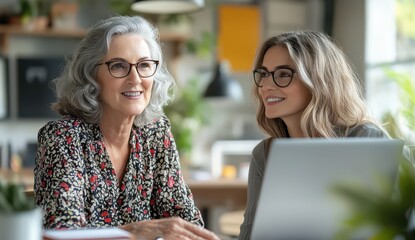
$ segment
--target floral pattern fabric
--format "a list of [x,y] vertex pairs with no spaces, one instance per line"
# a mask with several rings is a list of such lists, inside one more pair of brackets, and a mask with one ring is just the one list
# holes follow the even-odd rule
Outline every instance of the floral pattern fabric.
[[143,127],[133,127],[129,142],[131,151],[124,175],[121,183],[117,178],[104,143],[102,134],[97,124],[88,123],[78,118],[67,117],[50,122],[40,129],[38,136],[38,147],[34,172],[35,176],[35,183],[34,187],[36,202],[43,210],[43,228],[73,228],[118,226],[138,221],[176,216],[203,227],[203,221],[199,210],[195,207],[191,191],[185,183],[180,168],[177,149],[170,128],[170,124],[167,118],[163,117]]

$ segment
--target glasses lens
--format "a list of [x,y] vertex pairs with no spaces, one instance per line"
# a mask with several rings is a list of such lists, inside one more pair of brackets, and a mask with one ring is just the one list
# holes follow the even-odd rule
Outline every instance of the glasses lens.
[[260,87],[262,86],[262,79],[268,77],[269,75],[269,73],[263,69],[258,69],[254,71],[254,80],[256,85]]
[[157,63],[154,61],[148,60],[144,60],[146,61],[142,61],[138,63],[137,64],[137,70],[141,77],[148,77],[153,76],[156,71],[157,67]]
[[121,78],[127,76],[130,70],[130,64],[126,62],[120,61],[115,61],[117,62],[113,62],[109,63],[108,67],[110,72],[113,77]]
[[285,87],[289,85],[292,79],[293,75],[293,71],[290,69],[279,69],[274,72],[274,79],[276,84],[281,87]]

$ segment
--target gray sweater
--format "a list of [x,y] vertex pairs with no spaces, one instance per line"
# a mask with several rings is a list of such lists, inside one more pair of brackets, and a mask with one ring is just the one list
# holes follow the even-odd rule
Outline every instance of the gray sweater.
[[[256,211],[258,200],[259,195],[261,190],[262,182],[265,170],[266,160],[267,160],[265,146],[266,146],[267,138],[256,145],[252,152],[252,157],[249,170],[247,197],[247,204],[244,215],[244,221],[240,227],[240,232],[239,239],[242,240],[250,239],[251,231]],[[367,123],[369,124],[360,125],[351,129],[347,137],[372,137],[377,138],[388,137],[386,133],[376,125]]]

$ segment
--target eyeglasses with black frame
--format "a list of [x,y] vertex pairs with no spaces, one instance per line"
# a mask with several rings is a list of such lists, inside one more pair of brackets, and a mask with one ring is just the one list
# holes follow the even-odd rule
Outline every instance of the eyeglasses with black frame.
[[134,66],[136,69],[140,77],[145,78],[147,78],[153,76],[156,72],[159,62],[158,60],[143,60],[136,63],[130,63],[126,61],[118,60],[112,60],[114,61],[109,61],[102,63],[95,64],[98,66],[103,64],[107,65],[109,73],[115,78],[123,78],[129,75],[132,67]]
[[297,72],[293,69],[288,67],[282,67],[278,68],[274,71],[267,71],[267,70],[263,68],[259,68],[253,71],[253,76],[255,84],[259,87],[263,87],[263,83],[262,82],[263,78],[266,78],[272,75],[273,82],[279,87],[284,88],[288,86],[289,86],[292,81],[294,73],[296,73]]

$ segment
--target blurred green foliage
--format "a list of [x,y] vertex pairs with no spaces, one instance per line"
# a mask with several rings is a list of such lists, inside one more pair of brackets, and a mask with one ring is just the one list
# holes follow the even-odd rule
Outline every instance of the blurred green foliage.
[[0,180],[0,213],[6,213],[19,212],[31,210],[35,208],[35,202],[33,198],[27,196],[24,191],[24,187],[22,184],[13,182],[7,182],[1,179]]
[[400,170],[396,185],[385,179],[379,182],[379,187],[380,191],[373,191],[373,189],[366,189],[362,188],[338,185],[334,188],[334,192],[348,202],[351,207],[350,215],[345,221],[345,228],[341,230],[335,238],[336,240],[353,239],[353,234],[364,228],[369,228],[373,231],[372,240],[415,239],[415,229],[410,226],[411,218],[415,202],[415,174],[414,169],[411,163],[405,159],[401,159],[400,164]]
[[[374,235],[369,239],[378,240],[402,239],[405,240],[415,239],[415,222],[415,218],[413,213],[415,205],[415,172],[413,163],[407,159],[403,158],[399,160],[400,166],[396,183],[384,179],[379,182],[380,191],[373,191],[373,189],[365,189],[354,186],[336,186],[334,190],[338,195],[343,197],[351,206],[351,210],[349,218],[345,222],[347,227],[338,233],[335,239],[352,239],[353,234],[363,228],[369,227],[374,231]],[[400,102],[400,106],[397,114],[389,112],[384,115],[383,121],[387,123],[385,128],[392,138],[399,138],[405,141],[406,146],[415,144],[411,138],[415,130],[415,83],[409,74],[394,71],[389,68],[385,68],[385,74],[389,79],[397,84],[399,90]],[[406,128],[403,127],[400,121],[404,122]]]
[[415,1],[413,0],[396,0],[396,16],[397,22],[398,32],[404,35],[405,36],[415,40]]
[[198,77],[195,77],[186,82],[185,86],[179,87],[178,95],[175,100],[164,108],[164,112],[171,122],[171,127],[179,153],[183,156],[189,154],[193,146],[193,134],[202,126],[208,122],[208,112],[207,105],[203,102],[202,90],[200,86]]
[[[415,130],[415,82],[411,78],[410,74],[394,71],[389,68],[385,68],[385,73],[388,78],[392,81],[397,84],[400,98],[400,106],[398,110],[398,116],[391,112],[386,113],[383,117],[383,122],[388,123],[385,127],[386,129],[393,138],[399,138],[405,140],[406,144],[414,144],[412,139],[410,137],[414,134]],[[401,125],[400,121],[401,119],[408,129],[406,130],[411,132],[409,134],[404,132],[405,130]]]
[[[181,161],[185,162],[187,156],[188,158],[193,146],[194,139],[193,134],[203,126],[209,123],[209,109],[203,98],[203,91],[200,80],[198,76],[194,76],[185,83],[185,84],[178,86],[178,95],[175,100],[164,109],[166,115],[171,122],[173,135],[174,135],[178,150],[182,157]],[[186,46],[187,52],[201,59],[206,60],[213,56],[212,49],[214,49],[214,37],[212,33],[206,31],[201,33],[200,39],[192,38],[186,42]],[[176,15],[172,15],[173,18]]]
[[215,55],[212,51],[214,49],[215,43],[215,36],[211,32],[205,31],[201,33],[201,35],[200,39],[191,39],[186,43],[187,49],[188,52],[197,56],[203,59],[207,59]]

